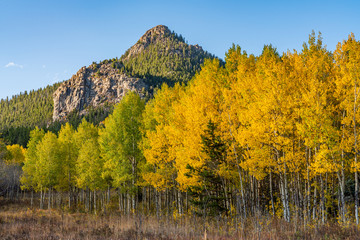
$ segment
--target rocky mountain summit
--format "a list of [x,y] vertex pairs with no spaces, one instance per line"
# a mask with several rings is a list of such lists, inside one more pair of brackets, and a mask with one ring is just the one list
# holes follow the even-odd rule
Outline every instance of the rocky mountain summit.
[[134,57],[143,51],[146,47],[152,43],[156,43],[158,41],[164,41],[165,39],[171,35],[171,31],[167,27],[163,25],[159,25],[149,30],[140,38],[136,44],[131,47],[123,57],[124,61],[128,60],[132,57]]
[[149,30],[119,59],[106,60],[99,63],[94,63],[87,67],[82,67],[70,80],[63,82],[53,95],[54,104],[53,121],[59,120],[64,121],[69,113],[76,110],[82,115],[87,114],[87,107],[96,107],[101,106],[107,103],[113,104],[119,102],[127,91],[135,91],[142,97],[151,96],[153,88],[158,87],[164,82],[171,85],[177,82],[185,82],[191,79],[197,71],[199,71],[205,58],[214,58],[214,56],[203,50],[200,46],[187,44],[182,36],[170,31],[169,28],[163,25],[159,25]]
[[[127,61],[135,57],[144,52],[149,45],[154,44],[154,45],[159,44],[167,47],[162,49],[158,48],[160,52],[164,51],[167,54],[173,55],[172,54],[184,56],[187,51],[192,52],[194,57],[198,54],[207,54],[203,50],[201,46],[197,45],[190,45],[186,44],[184,39],[181,35],[179,36],[175,33],[170,31],[168,27],[163,25],[159,25],[149,30],[139,39],[137,43],[130,48],[122,57],[122,61]],[[177,40],[175,44],[169,45],[166,43],[173,40]]]

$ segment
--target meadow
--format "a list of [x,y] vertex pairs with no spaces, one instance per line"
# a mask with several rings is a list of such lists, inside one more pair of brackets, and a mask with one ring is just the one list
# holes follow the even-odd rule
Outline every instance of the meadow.
[[254,217],[248,220],[244,223],[239,223],[237,228],[229,218],[206,220],[195,216],[176,219],[174,216],[163,216],[159,218],[150,215],[148,216],[133,214],[127,215],[123,215],[116,211],[109,211],[107,214],[101,213],[97,215],[93,214],[52,209],[50,210],[43,210],[30,206],[30,200],[23,200],[11,201],[0,198],[0,239],[121,239],[167,240],[174,239],[246,239],[358,239],[360,234],[359,230],[355,225],[343,226],[337,224],[331,223],[321,226],[300,226],[295,223],[288,223],[281,219],[273,219],[270,217]]

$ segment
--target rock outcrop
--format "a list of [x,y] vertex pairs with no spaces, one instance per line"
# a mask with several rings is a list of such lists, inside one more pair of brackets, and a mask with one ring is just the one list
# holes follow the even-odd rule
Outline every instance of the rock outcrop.
[[127,76],[126,74],[122,73],[117,69],[112,67],[110,63],[105,64],[94,64],[89,67],[83,67],[69,80],[63,83],[53,94],[54,104],[53,121],[60,120],[64,120],[68,114],[74,110],[78,110],[81,116],[86,113],[86,107],[91,106],[95,107],[103,105],[105,103],[116,103],[120,101],[127,91],[136,91],[141,97],[145,97],[148,87],[142,79]]

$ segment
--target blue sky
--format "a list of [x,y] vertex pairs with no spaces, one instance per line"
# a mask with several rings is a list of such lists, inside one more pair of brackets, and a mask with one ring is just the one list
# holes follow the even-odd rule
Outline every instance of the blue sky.
[[120,56],[130,47],[149,29],[160,24],[166,25],[172,30],[183,35],[190,44],[199,44],[206,50],[223,59],[226,51],[233,43],[238,44],[249,53],[259,54],[264,44],[272,44],[281,52],[294,49],[301,50],[303,42],[307,40],[312,30],[321,31],[325,45],[330,50],[334,50],[338,42],[344,40],[352,32],[360,40],[360,1],[314,1],[228,1],[224,0],[220,1],[168,1],[106,1],[76,0],[40,1],[0,0],[0,98],[10,97],[26,90],[37,89],[56,82],[69,79],[80,68],[93,62]]

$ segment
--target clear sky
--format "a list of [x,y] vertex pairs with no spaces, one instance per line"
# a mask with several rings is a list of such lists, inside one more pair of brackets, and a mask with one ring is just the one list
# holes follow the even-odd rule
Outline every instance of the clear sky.
[[233,43],[238,44],[249,53],[258,55],[265,44],[273,44],[280,53],[289,50],[301,50],[303,42],[307,41],[308,37],[312,30],[322,31],[323,41],[329,50],[334,50],[338,42],[344,40],[352,32],[360,40],[360,0],[325,1],[307,0],[265,1],[231,1],[227,0],[211,1],[184,0],[178,1],[139,1],[135,0],[119,1],[65,0],[0,0],[0,98],[10,97],[26,90],[37,89],[56,82],[69,79],[81,66],[87,66],[93,62],[121,56],[130,47],[149,29],[162,23],[177,33],[182,34],[190,44],[199,44],[206,50],[221,58]]

